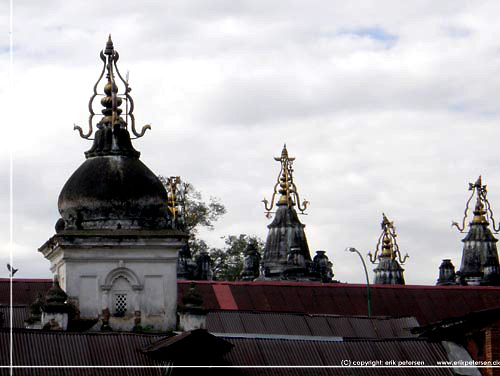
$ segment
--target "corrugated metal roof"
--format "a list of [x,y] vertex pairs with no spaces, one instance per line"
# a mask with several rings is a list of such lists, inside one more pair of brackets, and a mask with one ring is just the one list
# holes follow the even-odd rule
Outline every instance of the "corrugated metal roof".
[[232,311],[212,311],[207,314],[206,329],[211,332],[220,333],[243,333],[303,336],[323,336],[365,338],[388,338],[413,336],[408,330],[419,325],[414,317],[397,318],[377,317],[377,318],[322,315],[310,315],[286,313],[267,313]]
[[[161,335],[150,335],[126,333],[88,333],[46,332],[33,330],[13,330],[13,364],[21,366],[52,366],[56,365],[77,366],[114,366],[118,365],[125,366],[163,366],[168,363],[155,361],[140,352],[139,349],[166,337]],[[64,369],[42,368],[27,368],[14,370],[15,375],[102,375],[160,375],[166,370],[157,368],[143,369],[90,369],[74,368]],[[3,329],[0,333],[0,365],[9,365],[9,336],[9,331]]]
[[[39,368],[33,369],[15,369],[15,375],[164,375],[170,363],[157,361],[140,352],[147,346],[165,342],[165,336],[128,333],[78,333],[13,330],[14,365],[52,366],[56,365],[123,366],[162,366],[162,368],[128,368],[115,369],[111,368],[87,369],[72,368],[68,369]],[[359,361],[416,361],[428,366],[436,365],[438,361],[447,360],[447,353],[441,344],[418,338],[372,339],[361,340],[341,338],[330,341],[323,338],[282,336],[275,337],[263,335],[249,336],[222,335],[218,337],[236,346],[222,357],[229,366],[290,366],[309,367],[342,366],[342,360]],[[356,375],[360,374],[401,375],[453,375],[450,369],[438,368],[419,369],[415,368],[372,368],[366,369],[350,368],[242,368],[223,371],[214,367],[213,374],[272,375]],[[9,365],[9,359],[9,331],[1,329],[0,339],[0,365]],[[174,370],[172,375],[176,375],[178,370]],[[182,333],[177,339],[182,339]]]
[[[281,366],[341,366],[343,360],[350,360],[353,365],[355,361],[379,361],[383,363],[393,360],[397,361],[402,360],[420,362],[427,366],[437,365],[438,361],[447,360],[446,351],[440,343],[434,343],[418,339],[366,340],[323,341],[258,338],[244,338],[222,337],[226,340],[236,346],[223,357],[232,365]],[[244,374],[249,375],[358,375],[366,374],[373,375],[453,375],[452,369],[440,368],[381,368],[373,367],[368,369],[354,368],[302,368],[294,369],[288,368],[282,369],[278,368],[254,369],[248,368],[239,370]]]
[[[12,307],[13,317],[13,328],[24,328],[25,326],[24,321],[29,318],[30,314],[28,306],[24,305],[15,305]],[[3,327],[10,327],[10,310],[8,305],[0,305],[0,312],[3,316],[4,321],[3,323]]]
[[[350,284],[297,283],[277,282],[217,282],[195,281],[197,290],[204,298],[203,306],[208,309],[225,309],[225,304],[220,304],[213,290],[213,286],[223,285],[228,286],[238,310],[243,311],[257,311],[294,312],[312,314],[351,315],[367,315],[367,306],[366,285]],[[390,286],[377,285],[371,287],[371,299],[372,315],[377,316],[405,317],[414,316],[421,325],[441,320],[448,317],[459,316],[474,311],[500,306],[500,287],[468,286]],[[179,303],[183,294],[187,293],[191,281],[178,281],[179,293]]]

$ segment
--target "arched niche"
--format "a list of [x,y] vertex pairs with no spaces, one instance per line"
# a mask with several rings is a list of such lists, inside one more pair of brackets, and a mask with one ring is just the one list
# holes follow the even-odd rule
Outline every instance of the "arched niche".
[[137,291],[143,289],[143,285],[141,284],[139,279],[135,273],[131,270],[125,267],[118,267],[109,272],[105,279],[104,284],[101,286],[102,290],[107,290],[109,291],[112,287],[114,282],[119,278],[123,278],[129,282],[133,290]]
[[103,294],[103,308],[109,308],[112,315],[116,317],[128,316],[139,309],[139,293],[143,288],[143,286],[135,273],[130,269],[123,267],[118,267],[109,272],[105,279],[104,283],[101,287]]

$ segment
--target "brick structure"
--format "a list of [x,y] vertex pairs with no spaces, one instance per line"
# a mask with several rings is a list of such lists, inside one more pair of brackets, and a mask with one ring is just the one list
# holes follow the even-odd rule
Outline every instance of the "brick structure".
[[[490,361],[493,365],[495,361],[500,362],[500,320],[493,325],[486,329],[485,336],[484,351],[484,355],[485,361]],[[487,368],[483,370],[483,374],[490,376],[500,376],[500,368]]]

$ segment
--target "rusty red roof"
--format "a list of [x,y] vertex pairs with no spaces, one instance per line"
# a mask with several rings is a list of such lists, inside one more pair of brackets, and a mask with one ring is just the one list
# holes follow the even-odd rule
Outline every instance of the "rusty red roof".
[[[35,299],[37,293],[40,293],[43,297],[47,291],[52,285],[53,281],[50,279],[21,279],[13,278],[12,283],[13,281],[13,304],[25,304],[23,305],[31,304]],[[0,278],[0,304],[10,304],[10,278]]]
[[[212,310],[225,310],[287,312],[314,314],[347,315],[367,315],[367,292],[366,285],[354,284],[291,283],[281,282],[221,282],[195,281],[196,291],[202,295],[204,308]],[[466,286],[393,286],[377,285],[371,287],[371,304],[373,316],[405,317],[414,316],[421,325],[441,320],[445,318],[463,315],[469,312],[500,306],[500,287]],[[183,294],[187,294],[191,281],[178,281],[179,305]],[[224,290],[224,295],[221,299],[217,293]]]
[[[257,282],[229,282],[195,281],[197,292],[203,296],[203,307],[212,310],[229,310],[275,312],[291,312],[311,314],[349,315],[367,315],[366,285],[333,283],[329,284],[315,283]],[[371,287],[372,316],[406,317],[413,316],[422,325],[442,320],[449,317],[461,316],[467,313],[500,306],[500,287],[444,286],[387,286],[377,285]],[[52,281],[48,279],[13,279],[13,296],[14,304],[31,304],[37,292],[44,294],[50,288]],[[9,304],[9,279],[0,279],[0,304]],[[191,281],[178,280],[178,303],[181,304],[182,296],[188,292]]]

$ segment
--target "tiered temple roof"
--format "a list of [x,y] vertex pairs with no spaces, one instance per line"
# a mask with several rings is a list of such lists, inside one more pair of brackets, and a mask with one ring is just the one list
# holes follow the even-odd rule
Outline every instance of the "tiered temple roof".
[[487,186],[482,184],[481,175],[475,183],[469,183],[469,189],[472,193],[467,203],[461,227],[456,223],[452,224],[464,233],[465,223],[467,217],[469,204],[475,195],[476,199],[475,207],[473,212],[474,216],[469,224],[469,229],[466,236],[462,241],[464,244],[460,269],[457,273],[459,281],[462,285],[491,285],[496,286],[500,285],[500,269],[497,248],[496,244],[498,240],[494,237],[492,232],[489,227],[491,222],[493,230],[497,233],[499,229],[496,229],[492,211],[487,196]]
[[405,262],[408,257],[408,254],[402,259],[400,253],[398,244],[396,240],[396,234],[394,225],[383,213],[383,219],[381,224],[382,232],[379,238],[374,255],[369,252],[370,261],[378,266],[374,270],[375,275],[374,284],[404,285],[405,283],[403,272],[405,270],[400,266]]

